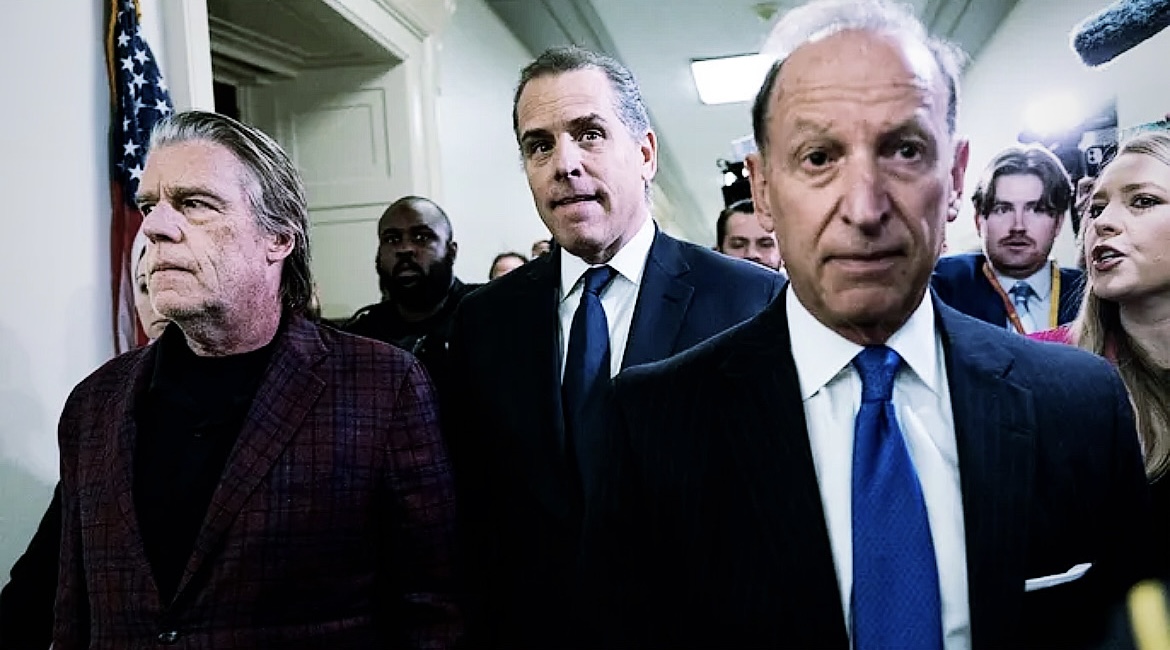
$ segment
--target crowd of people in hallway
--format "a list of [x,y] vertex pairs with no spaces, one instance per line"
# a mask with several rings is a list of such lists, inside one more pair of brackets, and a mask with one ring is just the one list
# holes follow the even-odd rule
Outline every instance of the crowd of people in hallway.
[[[634,75],[613,58],[573,46],[546,50],[519,73],[511,121],[536,210],[552,237],[495,258],[487,284],[463,283],[453,272],[459,247],[448,213],[426,196],[399,197],[380,216],[374,250],[381,300],[337,324],[314,317],[306,189],[291,159],[269,135],[229,117],[195,110],[168,116],[154,131],[136,200],[145,220],[133,254],[137,312],[150,342],[103,365],[73,389],[59,421],[61,476],[44,520],[0,595],[0,650],[175,646],[195,648],[828,648],[933,650],[1142,647],[1136,626],[1170,635],[1165,601],[1130,619],[1126,597],[1170,579],[1170,134],[1150,131],[1128,139],[1079,200],[1059,158],[1040,146],[1012,146],[990,160],[971,198],[983,252],[944,256],[946,226],[960,214],[970,145],[958,132],[960,51],[930,34],[906,7],[883,0],[814,0],[786,13],[772,31],[779,53],[750,110],[757,151],[747,157],[752,196],[717,215],[715,249],[670,237],[652,219],[649,195],[660,148]],[[1061,268],[1049,256],[1071,210],[1081,210],[1077,268]]]

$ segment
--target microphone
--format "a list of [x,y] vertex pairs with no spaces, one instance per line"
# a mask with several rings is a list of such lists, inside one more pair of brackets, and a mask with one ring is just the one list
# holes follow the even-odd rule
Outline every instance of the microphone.
[[1156,34],[1170,25],[1170,0],[1118,0],[1100,12],[1082,21],[1074,30],[1071,40],[1072,46],[1087,66],[1095,67],[1106,63]]

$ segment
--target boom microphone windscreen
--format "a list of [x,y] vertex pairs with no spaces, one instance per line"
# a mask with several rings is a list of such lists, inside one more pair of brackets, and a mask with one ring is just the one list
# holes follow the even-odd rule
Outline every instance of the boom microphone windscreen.
[[1089,67],[1095,67],[1106,63],[1156,34],[1170,24],[1170,0],[1119,0],[1100,12],[1081,22],[1074,30],[1072,37],[1072,47]]

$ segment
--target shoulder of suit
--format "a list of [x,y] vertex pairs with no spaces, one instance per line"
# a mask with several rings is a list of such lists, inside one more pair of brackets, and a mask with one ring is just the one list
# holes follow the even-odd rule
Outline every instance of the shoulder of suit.
[[485,284],[467,285],[460,302],[460,307],[464,312],[473,310],[484,304],[490,305],[511,296],[522,295],[545,288],[558,286],[550,279],[554,266],[549,253],[527,263],[507,274]]
[[735,325],[694,346],[667,358],[632,367],[622,371],[618,376],[615,385],[668,385],[675,381],[690,382],[697,378],[704,379],[718,372],[730,355],[740,352],[748,339],[754,339],[759,333],[760,324],[757,316]]
[[1002,350],[1012,355],[1014,377],[1066,386],[1071,383],[1079,384],[1085,381],[1092,383],[1101,377],[1098,373],[1113,374],[1113,367],[1104,358],[1068,344],[1035,341],[967,315],[947,306],[936,303],[936,310],[945,311],[945,328],[954,345],[973,352],[984,350]]
[[944,277],[981,274],[981,269],[984,259],[983,253],[964,253],[940,257],[935,266],[935,275]]
[[693,272],[697,271],[702,278],[715,274],[725,274],[734,278],[739,282],[755,282],[763,285],[767,285],[784,281],[784,276],[761,265],[731,257],[692,243],[675,240],[688,263],[697,267]]

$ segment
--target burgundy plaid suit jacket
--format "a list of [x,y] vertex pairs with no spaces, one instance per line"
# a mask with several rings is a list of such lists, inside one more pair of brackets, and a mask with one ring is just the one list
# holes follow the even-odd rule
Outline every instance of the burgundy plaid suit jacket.
[[427,376],[415,358],[391,346],[317,326],[297,316],[278,335],[271,361],[220,480],[173,601],[161,603],[141,541],[131,490],[136,431],[133,408],[148,387],[156,353],[153,345],[114,358],[77,386],[65,405],[59,428],[63,506],[61,570],[54,630],[54,650],[91,647],[126,649],[169,644],[186,648],[444,648],[453,645],[461,627],[452,596],[453,499],[447,456],[439,435],[436,406]]

